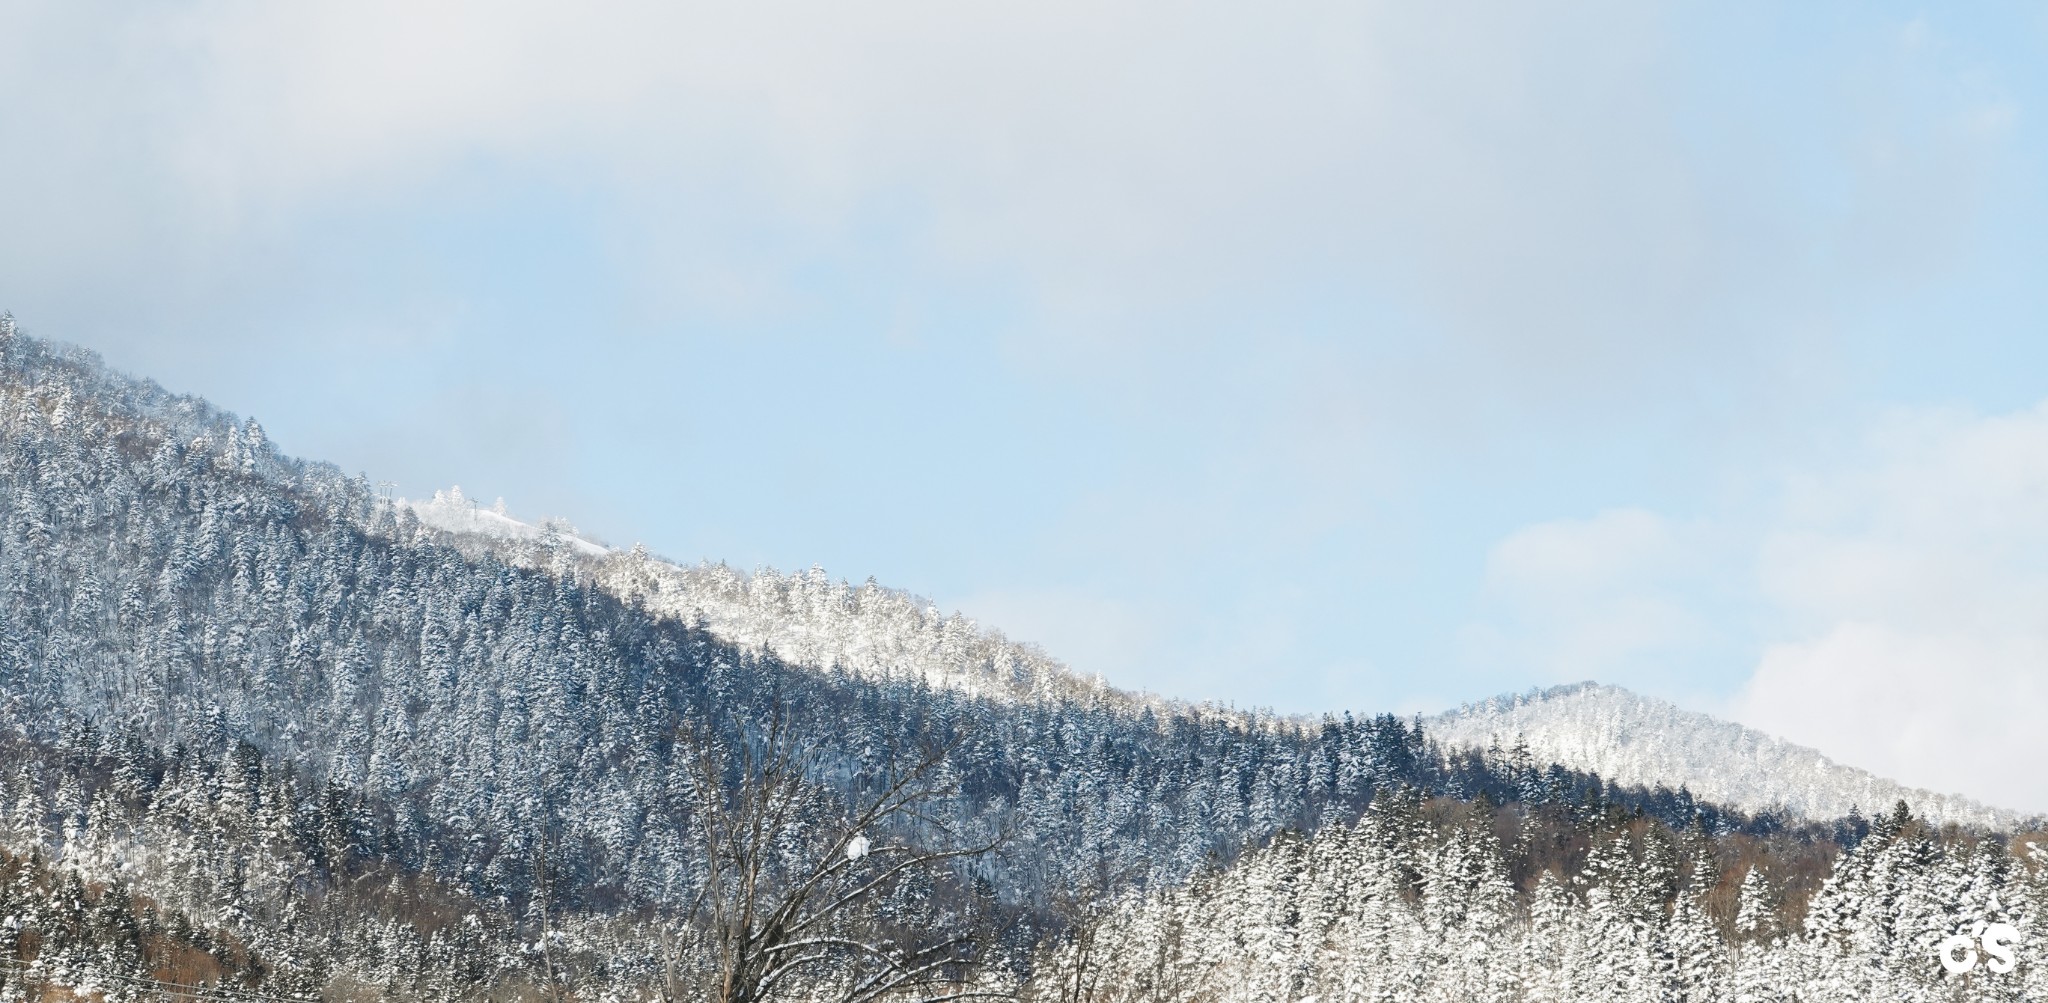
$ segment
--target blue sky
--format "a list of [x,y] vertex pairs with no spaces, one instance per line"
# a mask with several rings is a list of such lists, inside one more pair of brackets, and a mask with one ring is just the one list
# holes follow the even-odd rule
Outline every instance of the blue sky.
[[2048,546],[2048,171],[2037,117],[2048,98],[2048,17],[2017,5],[1954,10],[1879,4],[1468,6],[1354,3],[872,4],[173,3],[145,6],[17,0],[0,7],[0,302],[32,332],[97,348],[115,364],[259,418],[284,447],[424,494],[448,485],[679,559],[825,569],[930,595],[1128,687],[1286,709],[1424,710],[1548,682],[1600,678],[1742,719],[1904,780],[2048,808],[2032,730],[1983,706],[2048,706]]

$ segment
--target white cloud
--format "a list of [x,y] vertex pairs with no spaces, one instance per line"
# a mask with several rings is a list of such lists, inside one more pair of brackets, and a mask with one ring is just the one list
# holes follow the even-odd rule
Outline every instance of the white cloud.
[[1739,720],[1910,786],[1964,794],[1985,802],[2026,811],[2048,811],[2048,753],[2044,753],[2043,715],[2048,713],[2048,641],[2040,628],[1993,631],[1915,631],[1878,623],[1845,620],[1810,639],[1769,645],[1735,707]]
[[[1993,195],[2021,107],[1930,19],[1908,31],[1877,13],[1814,26],[1713,17],[1712,33],[1640,4],[1494,7],[1310,0],[1261,11],[1204,3],[703,3],[429,0],[278,4],[231,0],[162,5],[30,0],[0,5],[1,299],[38,331],[107,347],[159,337],[167,318],[201,305],[235,321],[186,336],[192,371],[265,355],[201,344],[206,338],[413,336],[461,308],[403,282],[301,295],[299,227],[322,214],[361,218],[370,234],[404,230],[414,199],[460,202],[444,185],[478,163],[591,197],[644,293],[722,316],[775,308],[806,275],[867,258],[863,227],[897,231],[926,274],[897,293],[913,304],[966,273],[1015,293],[1028,317],[986,320],[1015,334],[1015,357],[1081,381],[1114,381],[1113,399],[1161,427],[1201,431],[1183,471],[1156,457],[1099,505],[1077,551],[1163,554],[1153,587],[1215,563],[1214,539],[1292,559],[1331,526],[1355,524],[1400,463],[1481,466],[1444,439],[1564,440],[1501,415],[1566,410],[1603,436],[1675,427],[1674,456],[1724,433],[1717,419],[1828,406],[1810,374],[1831,369],[1830,326],[1953,264]],[[1485,615],[1466,636],[1472,658],[1563,677],[1663,681],[1726,641],[1706,592],[1757,590],[1723,565],[1762,552],[1766,597],[1786,614],[1758,684],[1837,674],[1843,625],[1877,624],[1919,640],[1991,636],[2007,662],[2026,652],[2042,547],[2014,553],[2029,492],[1996,463],[1922,460],[1890,475],[1831,473],[1800,489],[1781,525],[1749,534],[1624,510],[1534,529],[1503,543],[1489,563]],[[966,605],[1086,665],[1159,667],[1160,635],[1205,627],[1106,607],[1085,591],[1037,596],[1024,589]],[[1890,434],[1996,454],[1999,429],[1963,439],[1925,415]],[[1232,654],[1298,628],[1280,615],[1271,629],[1238,632]],[[1791,50],[1781,60],[1749,58],[1766,30]],[[1857,507],[1866,492],[1900,500],[1879,514]]]
[[1902,411],[1881,424],[1858,455],[1836,468],[1809,473],[1795,481],[1783,520],[1765,536],[1760,553],[1760,586],[1785,619],[1735,706],[1744,720],[1907,783],[1956,791],[2029,810],[2048,809],[2048,742],[2041,737],[2048,708],[2048,435],[2048,404],[2017,413],[1986,417],[1948,411]]
[[1684,685],[1677,670],[1689,661],[1685,651],[1710,643],[1715,632],[1698,608],[1700,581],[1712,565],[1706,532],[1702,526],[1679,524],[1642,509],[1614,509],[1589,518],[1548,521],[1520,529],[1491,548],[1486,565],[1482,618],[1465,627],[1463,639],[1466,660],[1505,666],[1531,683],[1603,679],[1658,692]]
[[[1876,422],[1855,449],[1786,477],[1780,494],[1761,511],[1726,511],[1688,524],[1630,509],[1524,527],[1495,546],[1488,560],[1482,615],[1466,628],[1467,657],[1502,662],[1543,680],[1601,679],[1713,706],[1746,723],[1894,780],[2029,811],[2048,806],[2048,519],[2048,403],[2012,414],[1985,416],[1944,409],[1899,409]],[[1753,670],[1725,704],[1706,684],[1745,661]]]
[[1537,524],[1517,531],[1494,548],[1487,561],[1486,582],[1489,589],[1525,590],[1553,594],[1560,589],[1576,594],[1611,589],[1656,573],[1671,562],[1682,549],[1672,526],[1661,516],[1639,509],[1614,509],[1585,520],[1561,520]]
[[[1923,252],[1976,211],[1975,178],[1997,143],[1925,142],[1933,125],[2010,106],[1994,89],[1944,95],[1917,119],[1858,114],[1823,168],[1862,178],[1841,218],[1803,219],[1792,207],[1810,166],[1783,162],[1764,135],[1687,136],[1682,123],[1696,87],[1740,103],[1672,53],[1686,28],[1636,4],[1593,4],[1552,11],[1504,5],[1482,16],[1427,4],[1306,2],[1254,15],[1232,6],[1157,2],[697,4],[615,0],[575,5],[434,0],[284,5],[227,1],[161,6],[28,2],[1,16],[1,117],[34,155],[0,167],[0,205],[44,240],[77,234],[78,257],[60,262],[104,282],[106,261],[134,242],[134,263],[205,259],[326,205],[412,190],[456,165],[498,160],[553,174],[569,185],[618,187],[627,217],[646,224],[650,290],[695,285],[747,235],[704,227],[705,211],[742,195],[818,234],[855,226],[876,200],[903,207],[937,260],[1021,276],[1042,322],[1028,338],[1054,354],[1096,338],[1168,342],[1271,313],[1274,302],[1356,295],[1420,315],[1455,346],[1431,376],[1439,390],[1483,372],[1473,395],[1508,393],[1530,401],[1625,395],[1644,378],[1675,380],[1706,362],[1744,364],[1753,347],[1729,313],[1803,304],[1819,244]],[[1865,41],[1884,52],[1844,70],[1892,91],[1926,92],[1948,81],[1894,31]],[[260,246],[219,264],[230,272],[263,255]]]

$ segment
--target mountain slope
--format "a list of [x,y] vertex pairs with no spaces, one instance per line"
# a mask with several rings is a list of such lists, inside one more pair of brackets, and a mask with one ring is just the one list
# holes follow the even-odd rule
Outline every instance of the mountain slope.
[[[256,424],[107,371],[90,354],[9,333],[0,342],[0,656],[0,711],[28,737],[55,742],[83,721],[110,722],[149,746],[218,752],[242,741],[318,783],[338,783],[389,805],[395,855],[517,890],[530,878],[536,823],[561,825],[559,872],[590,880],[590,901],[687,902],[697,880],[678,832],[695,795],[675,775],[692,754],[681,733],[738,739],[778,705],[826,749],[821,771],[847,785],[923,743],[953,744],[963,792],[948,808],[963,831],[1010,831],[1039,861],[995,878],[1005,893],[1036,887],[1042,871],[1103,869],[1140,880],[1175,880],[1208,857],[1283,826],[1310,826],[1336,806],[1357,806],[1380,784],[1417,781],[1414,733],[1391,718],[1323,730],[1244,727],[1239,719],[1192,709],[1163,720],[1041,661],[1020,674],[1014,653],[958,618],[927,617],[897,593],[759,576],[669,588],[685,571],[634,553],[596,555],[557,534],[462,548],[332,468],[279,456]],[[750,650],[705,630],[690,614],[723,592],[737,592],[778,643]],[[832,663],[868,651],[855,672],[816,672],[775,654],[800,642],[810,627]],[[1046,698],[1018,703],[987,687],[932,685],[947,666]],[[1068,824],[1077,813],[1094,820],[1085,834]],[[849,590],[873,609],[845,610]],[[1321,783],[1306,778],[1314,761],[1327,768]]]
[[[926,599],[870,581],[858,587],[831,580],[820,567],[788,575],[767,568],[745,573],[722,563],[682,564],[663,560],[638,547],[620,551],[583,539],[564,521],[523,522],[496,508],[479,508],[456,489],[437,491],[431,500],[397,502],[450,545],[526,566],[574,566],[599,587],[654,615],[694,626],[740,649],[802,667],[876,681],[911,681],[972,696],[1017,701],[1076,699],[1169,714],[1197,710],[1183,703],[1116,690],[1078,675],[1034,645],[1018,643],[959,614],[944,614]],[[1201,707],[1201,714],[1246,725],[1285,723],[1215,707]]]
[[1778,810],[1810,821],[1839,818],[1854,810],[1871,815],[1903,799],[1930,820],[2013,830],[2029,820],[2019,813],[1981,804],[1966,798],[1907,787],[1833,761],[1818,752],[1745,727],[1609,685],[1586,682],[1494,698],[1443,713],[1424,722],[1429,735],[1448,746],[1482,748],[1496,744],[1506,749],[1520,740],[1533,758],[1599,774],[1608,781],[1651,787],[1688,788],[1695,796],[1751,812]]
[[[724,641],[798,665],[873,679],[915,679],[931,686],[1013,700],[1092,699],[1167,715],[1192,709],[1176,701],[1111,689],[1079,676],[1035,646],[1015,643],[958,615],[946,616],[917,596],[867,583],[859,588],[833,582],[819,569],[786,575],[767,569],[744,574],[723,564],[677,565],[634,551],[611,550],[583,540],[565,522],[521,523],[498,511],[478,509],[455,492],[437,492],[433,501],[410,504],[424,522],[460,538],[482,541],[510,561],[534,559],[518,545],[548,539],[553,553],[574,554],[599,586],[665,616],[696,624]],[[1628,786],[1686,788],[1698,799],[1751,813],[1782,812],[1817,822],[1842,817],[1853,809],[1873,814],[1905,799],[1931,820],[2009,829],[2030,821],[2018,813],[1891,782],[1765,734],[1609,686],[1587,683],[1498,698],[1437,716],[1424,730],[1445,747],[1482,750],[1495,740],[1509,747],[1520,733],[1535,765],[1555,763]],[[1246,727],[1313,728],[1314,721],[1248,714],[1236,717]]]
[[[0,316],[0,742],[53,752],[35,759],[0,753],[0,844],[24,857],[63,861],[88,879],[204,916],[210,938],[244,944],[315,984],[367,978],[395,998],[417,998],[476,916],[493,949],[486,983],[560,979],[559,959],[515,949],[568,929],[597,928],[588,998],[638,996],[710,880],[697,820],[723,792],[697,778],[712,751],[756,748],[778,726],[805,745],[805,796],[828,811],[929,753],[944,757],[919,818],[977,844],[1001,833],[1003,850],[917,904],[939,915],[1028,915],[999,929],[1013,957],[1061,922],[1047,904],[1054,896],[1175,881],[1274,832],[1354,815],[1377,793],[1398,786],[1440,790],[1447,781],[1413,729],[1390,717],[1300,727],[1130,700],[1039,662],[1018,672],[1017,648],[884,589],[704,569],[697,584],[663,584],[693,574],[642,554],[581,546],[558,531],[485,537],[440,532],[332,467],[279,455],[256,423],[107,370],[92,353],[23,336]],[[734,602],[729,626],[763,631],[755,647],[707,631],[697,613],[722,595]],[[364,911],[413,932],[365,937],[335,891],[363,891]]]
[[[392,504],[330,466],[281,456],[256,423],[107,370],[90,353],[18,335],[0,315],[0,849],[111,891],[105,924],[118,927],[129,897],[184,916],[195,945],[229,953],[247,988],[382,999],[642,998],[675,972],[704,970],[703,955],[683,956],[712,881],[701,821],[745,781],[706,763],[784,728],[804,745],[802,804],[773,846],[794,853],[838,812],[916,756],[939,756],[940,793],[920,802],[920,819],[977,843],[1000,834],[1001,850],[884,904],[923,927],[976,929],[999,958],[1022,959],[1106,895],[1177,884],[1287,830],[1312,832],[1348,821],[1392,794],[1432,813],[1457,802],[1547,819],[1544,848],[1577,855],[1580,827],[1657,820],[1707,836],[1771,829],[1702,801],[1611,785],[1554,765],[1432,753],[1421,731],[1389,716],[1305,719],[1230,713],[1115,691],[902,592],[826,579],[676,565],[504,517]],[[54,939],[78,923],[29,917],[49,979],[73,987],[151,974],[134,951],[114,969],[94,959],[114,934]],[[1820,827],[1781,836],[1793,843],[1829,838]]]

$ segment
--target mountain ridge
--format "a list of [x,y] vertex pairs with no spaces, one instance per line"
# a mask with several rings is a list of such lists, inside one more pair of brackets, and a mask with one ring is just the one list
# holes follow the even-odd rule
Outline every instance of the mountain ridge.
[[[1677,793],[1445,742],[1398,718],[1223,712],[1111,689],[904,592],[801,574],[683,565],[581,539],[565,522],[530,527],[496,511],[465,533],[438,528],[331,465],[282,456],[255,422],[107,369],[94,354],[0,328],[0,601],[0,763],[0,860],[54,861],[81,890],[64,901],[141,921],[144,934],[47,941],[46,982],[74,986],[150,975],[157,929],[189,929],[251,987],[362,998],[564,998],[649,998],[644,990],[715,977],[706,894],[726,894],[708,825],[747,792],[720,758],[793,736],[806,758],[771,852],[800,851],[907,760],[931,755],[936,779],[915,824],[1003,850],[929,875],[834,928],[910,938],[962,929],[987,951],[989,978],[1019,980],[1099,902],[1204,881],[1247,851],[1353,825],[1371,810],[1409,830],[1441,819],[1499,843],[1523,890],[1540,872],[1598,881],[1585,853],[1596,834],[1645,837],[1644,854],[1682,848],[1720,881],[1768,857],[1775,888],[1811,892],[1830,848],[1912,823],[1787,825]],[[0,916],[20,908],[38,937],[68,927],[0,872]],[[916,836],[908,822],[871,831],[890,840]],[[93,945],[128,945],[110,962]]]
[[1609,684],[1585,681],[1501,695],[1463,705],[1425,719],[1425,727],[1437,741],[1469,749],[1523,742],[1533,756],[1602,775],[1609,781],[1646,786],[1686,787],[1696,796],[1754,813],[1780,812],[1811,821],[1882,812],[1901,799],[1931,820],[2008,830],[2039,822],[2041,817],[1955,795],[1910,787],[1837,762],[1823,753],[1764,732]]
[[[787,575],[768,568],[743,573],[722,563],[683,564],[648,555],[642,548],[617,549],[584,539],[564,519],[522,523],[498,508],[480,509],[451,489],[426,502],[405,502],[426,524],[459,537],[483,540],[517,560],[521,548],[560,551],[591,567],[600,586],[669,617],[697,623],[728,642],[810,668],[884,680],[914,676],[931,685],[1018,701],[1080,696],[1166,713],[1192,709],[1233,719],[1241,726],[1302,730],[1314,728],[1321,715],[1241,711],[1115,687],[1078,672],[1037,645],[1018,641],[903,590],[833,581],[820,567]],[[1535,732],[1529,751],[1538,758],[1631,786],[1685,788],[1698,797],[1758,814],[1772,812],[1815,822],[1885,811],[1902,799],[1933,820],[1997,829],[2025,827],[2039,818],[1958,795],[1899,784],[1779,737],[1619,687],[1590,680],[1494,696],[1424,717],[1426,732],[1445,747],[1478,750]],[[1645,735],[1713,735],[1703,748],[1717,750],[1711,763],[1695,748],[1666,750],[1662,755],[1637,756]],[[1553,719],[1530,713],[1539,704],[1557,712],[1566,703],[1605,705],[1573,721],[1574,734],[1556,732]],[[878,618],[893,624],[886,632],[872,629]]]
[[871,578],[860,585],[833,579],[820,565],[787,574],[771,567],[742,570],[721,561],[682,562],[651,553],[643,546],[613,547],[583,536],[569,521],[551,517],[528,523],[509,514],[502,504],[482,508],[457,489],[437,490],[428,501],[398,499],[395,504],[450,541],[478,546],[509,561],[529,565],[578,563],[603,588],[656,614],[698,626],[736,646],[816,670],[880,680],[918,679],[927,684],[976,696],[1021,701],[1082,697],[1130,710],[1149,709],[1160,714],[1195,713],[1241,726],[1303,731],[1318,725],[1318,715],[1285,715],[1115,686],[1074,669],[1038,644],[1009,637],[1000,629],[958,612],[945,612],[933,601],[908,590],[881,585]]
[[[1309,731],[1323,715],[1245,711],[1115,687],[1077,671],[1036,644],[1021,642],[904,590],[834,581],[819,566],[786,575],[768,567],[745,573],[720,563],[685,564],[585,539],[564,519],[523,522],[508,516],[502,504],[482,509],[451,488],[422,503],[399,500],[426,524],[451,535],[480,540],[516,561],[537,559],[533,551],[558,552],[590,567],[599,585],[665,616],[692,622],[733,644],[814,669],[885,680],[915,676],[930,685],[1019,701],[1085,697],[1132,709],[1147,708],[1166,714],[1198,709],[1245,726]],[[1589,680],[1498,695],[1424,717],[1427,733],[1445,747],[1478,750],[1535,731],[1529,750],[1538,759],[1598,774],[1609,781],[1651,789],[1660,785],[1752,813],[1778,813],[1814,822],[1885,811],[1902,799],[1933,820],[2007,830],[2039,822],[2039,817],[1955,795],[1900,784],[1788,740],[1609,684]],[[1710,735],[1711,763],[1695,748],[1669,748],[1647,757],[1635,754],[1645,735]],[[1574,720],[1575,735],[1554,731],[1554,720],[1530,709],[1588,703],[1605,705]]]

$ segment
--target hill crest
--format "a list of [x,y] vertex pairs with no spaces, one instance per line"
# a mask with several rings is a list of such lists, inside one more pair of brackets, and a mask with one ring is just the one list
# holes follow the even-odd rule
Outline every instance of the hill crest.
[[1424,719],[1425,731],[1447,747],[1511,746],[1520,740],[1536,758],[1599,774],[1608,781],[1650,787],[1688,788],[1694,796],[1755,813],[1775,810],[1808,821],[1840,818],[1855,810],[1869,816],[1902,799],[1931,821],[2011,830],[2033,820],[2016,811],[1985,805],[1970,799],[1907,786],[1837,762],[1822,753],[1751,728],[1612,685],[1588,681],[1495,696]]

